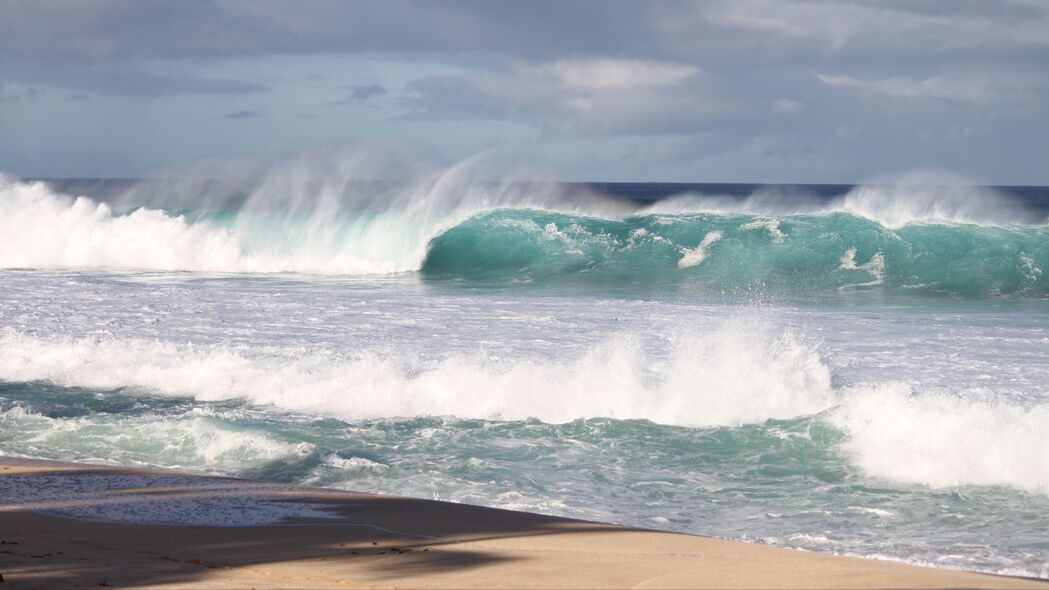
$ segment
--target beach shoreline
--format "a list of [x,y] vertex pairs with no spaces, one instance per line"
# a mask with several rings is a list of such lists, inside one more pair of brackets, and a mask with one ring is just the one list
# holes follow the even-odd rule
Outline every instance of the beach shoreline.
[[641,529],[453,503],[286,485],[153,469],[140,469],[0,457],[0,558],[5,587],[297,587],[893,587],[1049,588],[1049,581],[1007,577],[808,552],[721,539]]

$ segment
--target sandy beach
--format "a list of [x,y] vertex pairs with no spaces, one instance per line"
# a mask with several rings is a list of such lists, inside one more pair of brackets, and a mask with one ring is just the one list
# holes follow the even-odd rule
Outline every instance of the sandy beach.
[[0,570],[5,588],[102,586],[222,588],[246,587],[659,587],[992,588],[1049,587],[1049,583],[805,552],[697,536],[652,531],[459,504],[292,486],[153,470],[137,470],[0,457]]

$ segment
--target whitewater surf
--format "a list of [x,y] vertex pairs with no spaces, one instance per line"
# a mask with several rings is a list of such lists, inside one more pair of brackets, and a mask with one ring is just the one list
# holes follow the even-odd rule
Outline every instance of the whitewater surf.
[[425,172],[408,181],[375,181],[354,170],[318,172],[293,166],[237,186],[166,181],[67,183],[0,179],[0,452],[21,456],[175,468],[457,501],[949,567],[1047,577],[1044,531],[1049,528],[1049,300],[1049,194],[1045,190],[906,183],[845,187],[593,185],[472,180],[462,167]]
[[870,187],[861,187],[805,213],[758,214],[759,206],[744,200],[731,207],[716,198],[657,202],[623,215],[628,205],[594,196],[574,202],[571,194],[547,186],[545,192],[532,185],[441,187],[440,181],[418,191],[408,207],[401,198],[364,203],[352,192],[340,199],[311,198],[292,207],[257,206],[254,196],[240,210],[159,210],[142,207],[117,210],[107,203],[54,193],[45,183],[26,183],[0,178],[0,230],[8,237],[0,248],[0,266],[8,268],[96,268],[237,273],[299,273],[344,276],[420,272],[426,278],[455,278],[469,281],[696,285],[722,292],[785,294],[831,292],[864,287],[890,292],[972,297],[1007,295],[1043,298],[1049,291],[1049,229],[1033,210],[1024,224],[1021,205],[995,193],[969,194],[882,190],[885,212],[877,209]]

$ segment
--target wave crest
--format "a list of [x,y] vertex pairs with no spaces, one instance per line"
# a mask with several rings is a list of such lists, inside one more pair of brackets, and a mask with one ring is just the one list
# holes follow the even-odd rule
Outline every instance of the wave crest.
[[45,339],[12,331],[0,333],[0,345],[7,353],[0,358],[0,379],[21,382],[43,380],[60,385],[107,389],[133,387],[160,394],[192,397],[206,401],[240,398],[257,404],[348,419],[363,419],[426,415],[515,420],[535,418],[552,424],[583,418],[645,419],[660,423],[692,426],[733,425],[816,412],[832,404],[829,372],[815,347],[787,333],[776,334],[764,328],[730,323],[718,330],[699,335],[683,334],[674,339],[668,359],[650,359],[635,338],[624,336],[599,344],[573,359],[557,362],[521,359],[505,365],[478,355],[457,355],[431,364],[404,366],[396,359],[367,354],[351,359],[296,355],[259,357],[250,351],[227,347],[194,347],[147,341],[76,339]]
[[736,214],[653,214],[615,219],[576,216],[539,211],[500,210],[473,217],[433,238],[421,271],[427,276],[499,282],[513,281],[632,285],[689,285],[716,292],[785,295],[879,289],[888,292],[973,297],[1004,295],[1042,297],[1049,293],[1049,280],[1042,270],[1049,267],[1049,227],[1020,225],[1006,227],[966,225],[920,224],[891,229],[864,218],[844,213],[773,218]]
[[945,393],[930,392],[917,394],[904,384],[885,384],[880,386],[857,388],[845,393],[842,406],[830,414],[830,420],[849,434],[844,449],[853,462],[869,474],[892,480],[938,487],[969,485],[1000,485],[1049,495],[1049,439],[1044,434],[1045,425],[1049,420],[1049,405],[1027,407],[999,400],[971,399]]
[[55,193],[44,183],[25,183],[0,175],[0,268],[106,268],[231,273],[285,272],[330,275],[371,275],[422,271],[423,277],[509,282],[613,283],[627,285],[693,285],[716,292],[777,294],[822,293],[857,289],[970,297],[1009,295],[1044,298],[1049,292],[1049,225],[956,223],[989,218],[995,210],[1008,219],[1010,208],[973,199],[968,188],[940,193],[920,188],[886,197],[881,187],[860,187],[816,212],[792,214],[742,213],[745,209],[760,209],[761,195],[736,206],[736,211],[696,212],[674,200],[642,208],[585,193],[569,193],[555,185],[473,182],[466,164],[408,183],[374,185],[357,182],[354,174],[327,174],[319,184],[308,166],[301,171],[291,166],[260,181],[236,210],[116,209],[107,203]]

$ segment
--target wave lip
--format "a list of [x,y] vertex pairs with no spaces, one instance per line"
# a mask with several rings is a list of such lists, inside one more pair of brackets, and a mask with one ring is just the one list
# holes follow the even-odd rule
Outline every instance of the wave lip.
[[1045,222],[1044,216],[1025,209],[1022,203],[1010,196],[987,188],[966,186],[899,186],[893,187],[871,186],[858,186],[842,198],[830,204],[827,211],[844,212],[876,221],[886,227],[896,229],[915,224],[963,224],[1004,226],[1022,224],[1040,224]]

